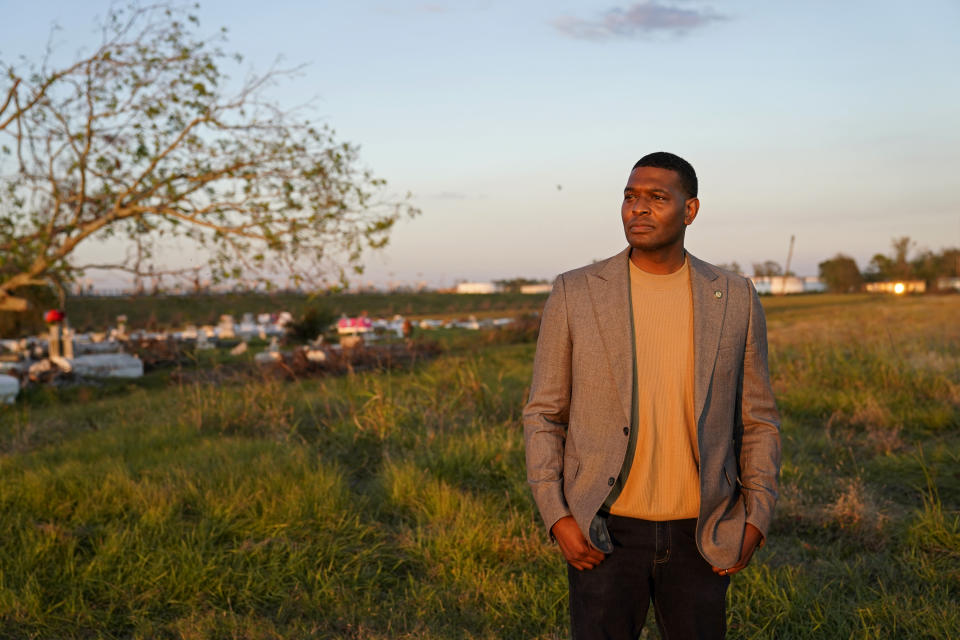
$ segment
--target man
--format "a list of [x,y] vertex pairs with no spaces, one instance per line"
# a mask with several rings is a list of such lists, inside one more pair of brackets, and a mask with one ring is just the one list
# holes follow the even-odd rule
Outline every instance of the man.
[[540,514],[568,563],[573,638],[638,638],[652,600],[662,636],[669,639],[725,637],[725,597],[730,575],[742,570],[765,539],[776,500],[780,453],[779,418],[769,381],[765,321],[760,301],[750,281],[696,259],[684,250],[684,232],[698,214],[697,179],[693,167],[677,155],[658,151],[639,160],[628,177],[621,212],[628,247],[614,257],[558,276],[543,312],[529,400],[523,412],[528,478]]

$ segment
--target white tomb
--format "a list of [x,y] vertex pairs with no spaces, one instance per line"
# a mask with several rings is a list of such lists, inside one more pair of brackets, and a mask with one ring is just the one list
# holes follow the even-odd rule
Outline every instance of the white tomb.
[[143,362],[137,357],[126,353],[110,353],[106,354],[93,354],[78,356],[69,361],[74,373],[79,376],[109,378],[139,378],[144,376]]
[[20,385],[18,379],[12,376],[0,374],[0,404],[13,404],[19,392]]

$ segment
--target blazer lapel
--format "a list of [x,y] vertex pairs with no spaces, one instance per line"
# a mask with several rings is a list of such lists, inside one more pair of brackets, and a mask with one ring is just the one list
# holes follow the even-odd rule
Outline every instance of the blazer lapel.
[[698,430],[717,356],[718,347],[722,331],[727,299],[727,280],[722,278],[706,263],[689,254],[691,266],[691,282],[694,324],[694,396],[695,418]]
[[629,296],[628,248],[606,261],[595,271],[588,274],[587,282],[599,332],[622,405],[625,424],[629,424],[631,419],[633,366],[632,345]]

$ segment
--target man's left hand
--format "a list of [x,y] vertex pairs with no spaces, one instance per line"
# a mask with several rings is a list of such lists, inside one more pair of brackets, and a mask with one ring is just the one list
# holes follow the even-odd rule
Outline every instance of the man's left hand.
[[763,536],[759,530],[753,525],[748,522],[745,526],[743,542],[738,562],[734,566],[727,568],[712,567],[713,572],[722,575],[733,575],[746,567],[749,563],[755,550],[762,540]]

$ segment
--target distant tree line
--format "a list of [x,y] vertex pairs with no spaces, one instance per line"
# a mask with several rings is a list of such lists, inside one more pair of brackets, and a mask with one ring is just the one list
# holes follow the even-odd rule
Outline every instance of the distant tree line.
[[928,290],[937,290],[937,279],[945,277],[957,277],[960,273],[960,248],[947,248],[937,252],[927,249],[915,251],[915,243],[907,236],[893,239],[891,245],[892,250],[890,254],[876,253],[862,272],[853,258],[841,253],[819,264],[819,275],[831,292],[858,292],[866,282],[873,282],[897,280],[924,280]]
[[520,277],[510,279],[494,280],[493,282],[501,292],[510,293],[520,293],[523,286],[537,284],[543,284],[549,281],[544,280],[531,279]]
[[754,277],[767,276],[794,276],[795,274],[792,270],[785,273],[779,263],[771,260],[768,260],[762,263],[753,263]]
[[[923,280],[928,291],[936,291],[939,278],[960,277],[960,248],[946,248],[937,252],[927,249],[916,250],[916,244],[908,236],[892,239],[890,254],[876,253],[862,271],[854,258],[840,252],[833,257],[818,264],[819,276],[830,292],[847,293],[860,291],[867,282]],[[777,261],[768,260],[752,264],[753,277],[788,276],[796,275],[791,271],[785,272]],[[717,265],[722,268],[746,276],[745,270],[736,261]]]

